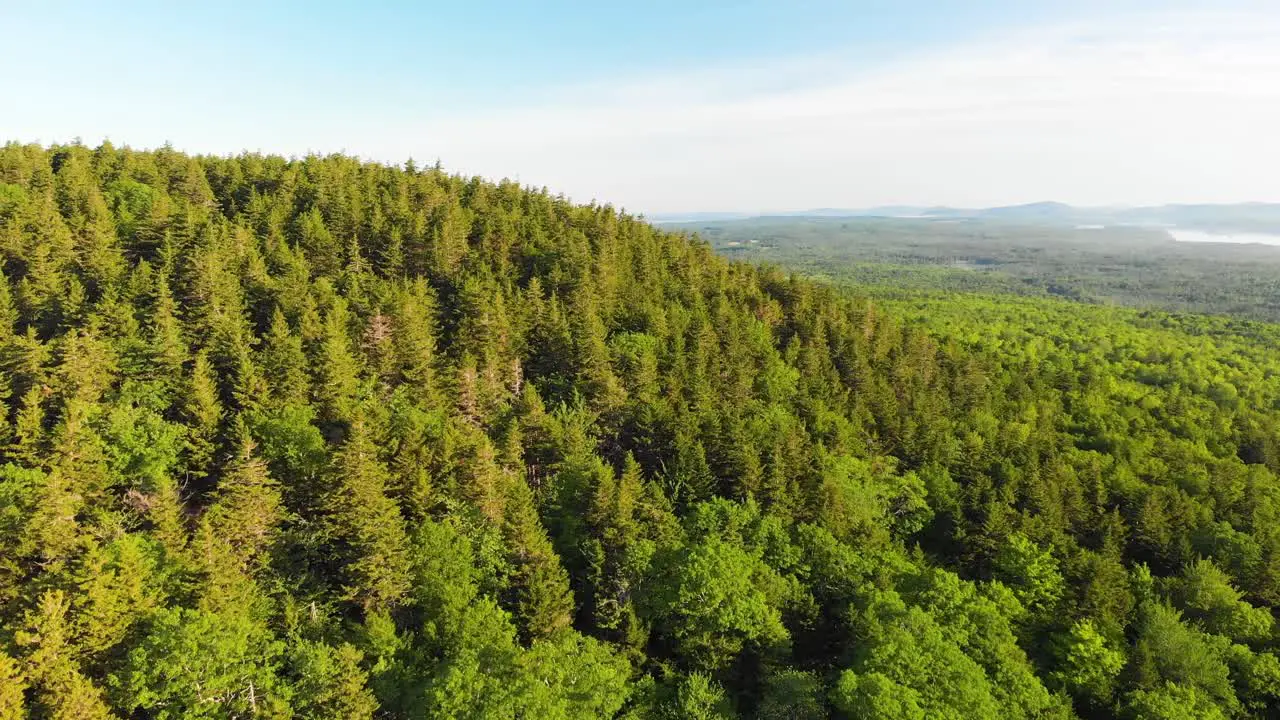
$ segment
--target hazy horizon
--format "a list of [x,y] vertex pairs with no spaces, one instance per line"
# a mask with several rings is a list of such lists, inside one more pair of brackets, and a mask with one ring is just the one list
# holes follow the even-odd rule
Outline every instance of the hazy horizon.
[[[596,200],[648,215],[902,205],[983,208],[1051,200],[1081,206],[1280,201],[1271,173],[1280,162],[1280,144],[1268,141],[1280,117],[1280,9],[1258,1],[1007,2],[802,3],[789,6],[659,3],[642,13],[556,1],[534,11],[515,3],[492,0],[468,11],[385,2],[358,9],[334,5],[248,4],[178,14],[158,1],[106,8],[89,3],[5,4],[0,13],[9,31],[0,59],[23,70],[9,84],[0,137],[26,142],[111,141],[141,148],[165,144],[193,153],[227,154],[245,150],[297,155],[343,151],[382,162],[441,162],[451,171],[548,188],[579,201]],[[50,36],[78,53],[48,52]]]
[[[705,209],[682,212],[670,212],[647,213],[648,216],[657,218],[709,216],[732,216],[755,217],[786,216],[806,216],[815,217],[827,213],[837,216],[855,213],[872,213],[876,211],[903,210],[928,210],[964,212],[980,212],[992,210],[1027,208],[1038,206],[1058,205],[1077,211],[1117,212],[1182,207],[1219,207],[1223,208],[1266,207],[1280,207],[1280,202],[1256,200],[1244,200],[1228,202],[1162,202],[1147,204],[1127,204],[1077,205],[1050,199],[1005,205],[960,207],[936,203],[910,203],[868,206],[843,206],[768,208],[760,210],[742,209]],[[903,218],[915,217],[904,214]]]

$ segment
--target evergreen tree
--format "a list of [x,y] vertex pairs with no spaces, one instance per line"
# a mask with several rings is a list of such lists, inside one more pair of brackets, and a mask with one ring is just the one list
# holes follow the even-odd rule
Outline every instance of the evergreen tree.
[[34,709],[42,716],[58,720],[93,720],[113,717],[100,691],[81,671],[72,641],[68,619],[69,603],[64,593],[55,590],[46,592],[39,597],[34,608],[26,614],[22,628],[15,633],[18,644],[26,649],[26,674],[34,689]]
[[552,636],[569,626],[573,609],[573,599],[570,593],[567,575],[543,530],[527,486],[522,481],[509,482],[504,515],[503,531],[509,550],[510,561],[513,567],[511,590],[514,597],[514,612],[521,630],[529,638],[544,638]]
[[301,338],[293,334],[281,309],[277,306],[274,310],[270,327],[262,346],[259,364],[262,368],[272,396],[282,403],[297,404],[306,402],[310,396],[310,380],[307,373],[307,359],[304,352]]
[[316,364],[317,373],[314,382],[314,400],[320,410],[322,420],[331,423],[349,421],[354,413],[359,387],[359,374],[356,360],[352,353],[348,329],[348,314],[345,302],[336,299],[325,316]]
[[370,430],[366,422],[358,418],[352,424],[350,434],[334,455],[330,470],[329,491],[324,501],[331,545],[340,565],[342,597],[355,603],[367,611],[384,609],[399,602],[409,589],[408,546],[402,518],[394,501],[387,496],[388,472],[381,462]]
[[211,471],[224,410],[219,398],[219,391],[213,368],[205,351],[196,354],[182,397],[182,416],[189,430],[186,469],[186,474],[193,478],[203,478]]
[[277,541],[284,514],[282,499],[278,484],[270,476],[266,463],[256,456],[256,446],[243,422],[238,419],[235,425],[239,446],[234,457],[224,472],[217,489],[214,502],[207,511],[206,518],[212,532],[233,547],[239,556],[251,565],[262,560]]
[[7,655],[0,653],[0,720],[23,720],[26,716],[24,693],[26,689],[26,679],[20,667],[16,661]]

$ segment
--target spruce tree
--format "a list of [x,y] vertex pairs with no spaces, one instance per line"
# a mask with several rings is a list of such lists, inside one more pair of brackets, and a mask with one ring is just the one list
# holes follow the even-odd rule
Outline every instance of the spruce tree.
[[310,380],[307,373],[307,361],[301,338],[293,333],[281,308],[277,305],[273,312],[270,326],[260,350],[259,362],[273,398],[282,403],[299,404],[307,402],[310,396]]
[[396,504],[387,494],[389,473],[378,456],[378,449],[367,422],[357,416],[344,443],[334,454],[328,481],[329,490],[324,500],[330,543],[338,564],[338,580],[343,598],[356,604],[367,612],[388,608],[400,602],[409,589],[408,546],[402,517]]
[[572,618],[573,600],[569,587],[568,577],[543,529],[527,485],[519,480],[509,481],[503,523],[503,534],[514,571],[511,584],[512,604],[517,621],[524,637],[534,639],[550,637],[569,627]]
[[83,675],[76,657],[77,650],[72,643],[71,629],[68,621],[69,601],[62,591],[52,590],[44,593],[37,599],[35,607],[26,613],[22,626],[15,634],[18,645],[26,650],[25,671],[34,691],[34,708],[39,715],[54,720],[103,720],[113,717],[99,689]]
[[206,351],[200,351],[196,355],[187,378],[185,390],[181,397],[181,407],[182,417],[189,431],[185,469],[189,478],[204,478],[212,469],[218,436],[224,412],[219,396],[218,382]]
[[0,720],[24,720],[27,716],[25,700],[24,696],[27,686],[25,674],[17,661],[0,651]]
[[349,316],[346,303],[336,298],[325,316],[316,363],[316,375],[313,386],[314,400],[320,411],[321,419],[327,423],[340,423],[350,421],[354,413],[359,387],[359,372],[356,358],[352,351],[348,328]]
[[270,476],[266,463],[257,456],[256,447],[242,419],[237,417],[233,424],[235,440],[238,446],[223,473],[214,495],[214,502],[207,511],[206,518],[214,534],[231,545],[247,567],[251,567],[262,562],[277,540],[284,514],[281,493],[277,482]]

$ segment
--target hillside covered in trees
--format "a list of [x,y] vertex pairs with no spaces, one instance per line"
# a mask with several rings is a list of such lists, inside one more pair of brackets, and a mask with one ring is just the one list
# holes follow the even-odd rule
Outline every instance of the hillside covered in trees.
[[704,243],[658,229],[605,205],[575,205],[542,191],[341,157],[192,157],[174,151],[8,145],[0,150],[0,400],[0,718],[274,718],[1243,718],[1280,714],[1280,665],[1273,609],[1280,604],[1280,329],[1262,323],[1095,308],[1013,297],[863,300],[797,277],[719,258]]

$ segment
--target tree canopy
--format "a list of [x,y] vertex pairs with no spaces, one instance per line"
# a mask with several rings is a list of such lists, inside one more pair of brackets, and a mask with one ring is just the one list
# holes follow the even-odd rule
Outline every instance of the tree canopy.
[[1280,329],[1261,322],[1101,307],[1006,295],[872,295],[720,258],[700,239],[663,231],[605,204],[574,204],[547,191],[340,156],[189,156],[173,150],[6,144],[0,159],[0,718],[375,717],[506,718],[1083,718],[1265,717],[1280,714],[1280,675],[1273,610],[1280,602]]

